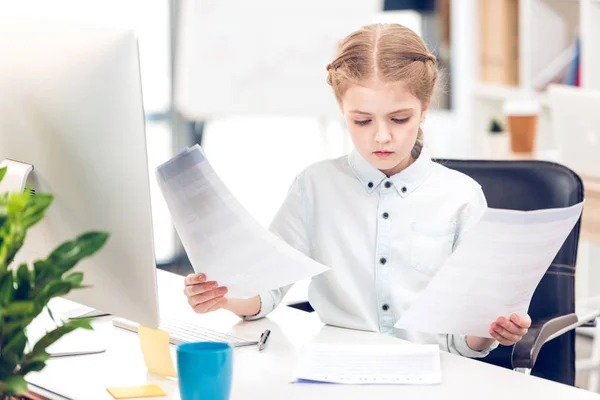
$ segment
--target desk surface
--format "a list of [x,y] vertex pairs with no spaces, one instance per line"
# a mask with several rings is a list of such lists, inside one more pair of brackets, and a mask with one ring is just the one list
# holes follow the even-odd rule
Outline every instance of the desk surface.
[[[371,332],[364,332],[324,326],[316,315],[281,306],[266,318],[258,321],[246,322],[229,313],[220,311],[206,315],[194,315],[189,308],[182,293],[182,278],[159,270],[159,291],[162,300],[168,300],[161,311],[182,313],[206,322],[208,327],[244,337],[255,338],[265,329],[270,328],[272,333],[264,351],[258,352],[256,347],[237,348],[234,352],[234,375],[231,399],[257,400],[274,399],[364,399],[369,397],[423,399],[547,399],[599,399],[598,395],[578,389],[518,373],[451,354],[442,353],[442,384],[435,386],[357,386],[289,383],[302,345],[310,341],[342,343],[383,343],[398,342],[398,339]],[[139,385],[156,382],[172,399],[179,399],[176,380],[161,378],[147,372],[143,362],[137,335],[114,327],[108,317],[95,321],[95,332],[74,333],[70,340],[99,340],[105,343],[107,351],[101,354],[52,359],[44,371],[28,375],[28,381],[57,395],[48,397],[89,400],[113,398],[106,392],[106,387]],[[56,311],[69,306],[65,300],[60,299],[53,305]]]

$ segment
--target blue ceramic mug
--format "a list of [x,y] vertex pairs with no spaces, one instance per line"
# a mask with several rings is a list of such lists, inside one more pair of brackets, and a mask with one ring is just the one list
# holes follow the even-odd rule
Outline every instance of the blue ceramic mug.
[[180,394],[182,400],[225,400],[229,399],[231,389],[233,362],[233,347],[227,343],[213,342],[184,343],[177,347],[177,362]]

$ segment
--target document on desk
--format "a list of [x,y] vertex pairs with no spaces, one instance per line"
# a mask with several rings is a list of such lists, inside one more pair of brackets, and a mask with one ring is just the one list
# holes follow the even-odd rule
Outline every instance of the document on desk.
[[491,323],[501,316],[510,317],[511,313],[526,314],[534,291],[581,215],[583,202],[572,207],[524,212],[511,210],[487,209],[478,223],[465,236],[454,252],[437,272],[428,285],[395,325],[398,328],[422,332],[463,334],[490,338],[489,331]]
[[403,384],[422,385],[437,384],[441,383],[441,374],[440,351],[438,345],[398,344],[389,345],[331,344],[314,343],[305,346],[301,353],[294,375],[294,382],[322,382],[344,384]]
[[290,246],[259,224],[243,207],[224,184],[213,169],[200,146],[196,145],[183,151],[167,162],[157,168],[158,183],[172,216],[175,227],[195,271],[205,273],[209,280],[217,281],[220,285],[228,287],[228,297],[247,298],[272,289],[282,287],[324,272],[329,269],[306,256]]

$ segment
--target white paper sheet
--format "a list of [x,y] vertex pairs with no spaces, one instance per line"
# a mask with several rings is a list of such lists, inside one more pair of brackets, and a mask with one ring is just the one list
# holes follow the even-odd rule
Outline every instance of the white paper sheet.
[[235,298],[247,298],[325,272],[328,268],[307,257],[284,242],[259,224],[234,197],[217,175],[206,158],[200,146],[196,145],[183,151],[157,169],[158,182],[173,219],[175,227],[195,271],[205,273],[209,280],[216,280],[220,285],[228,287],[228,296]]
[[355,344],[345,345],[319,344],[315,343],[305,346],[300,356],[294,376],[294,381],[301,382],[323,382],[347,384],[407,384],[418,385],[437,384],[441,383],[441,372],[439,348],[437,345],[400,344],[386,345],[363,345]]
[[511,313],[526,314],[532,297],[537,286],[581,215],[583,203],[567,208],[531,211],[527,212],[495,209],[487,209],[477,225],[470,231],[413,304],[401,317],[394,327],[421,332],[448,333],[490,337],[489,330],[491,323],[501,316],[510,317]]

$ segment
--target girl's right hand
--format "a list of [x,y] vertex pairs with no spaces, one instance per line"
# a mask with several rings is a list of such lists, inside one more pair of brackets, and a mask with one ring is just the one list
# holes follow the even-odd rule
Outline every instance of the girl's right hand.
[[184,293],[187,298],[189,304],[195,312],[201,314],[211,312],[223,308],[227,305],[228,299],[224,297],[227,292],[227,287],[219,287],[218,283],[214,281],[207,281],[207,278],[205,274],[200,273],[198,274],[190,274],[185,279],[185,284]]

